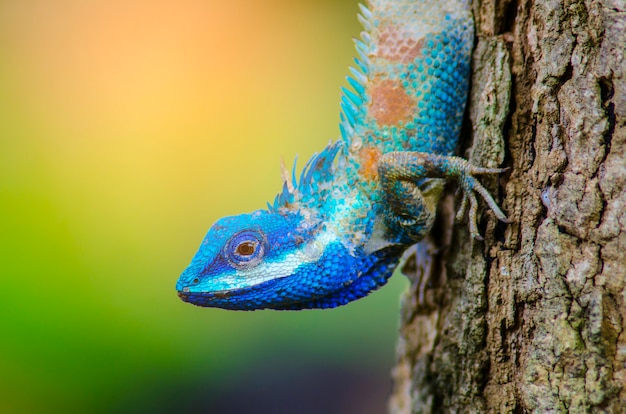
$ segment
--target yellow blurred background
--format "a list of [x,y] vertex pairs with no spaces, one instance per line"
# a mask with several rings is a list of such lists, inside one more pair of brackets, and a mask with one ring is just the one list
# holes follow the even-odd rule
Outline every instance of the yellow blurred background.
[[212,0],[21,0],[0,2],[0,413],[137,412],[254,412],[239,403],[253,404],[256,413],[370,413],[382,412],[389,387],[388,370],[392,367],[400,294],[407,282],[397,275],[386,288],[358,302],[336,310],[295,312],[234,312],[197,308],[178,300],[174,286],[213,220],[263,207],[281,188],[279,169],[281,156],[289,166],[297,153],[301,164],[338,135],[339,89],[355,54],[351,38],[359,34],[356,1]]

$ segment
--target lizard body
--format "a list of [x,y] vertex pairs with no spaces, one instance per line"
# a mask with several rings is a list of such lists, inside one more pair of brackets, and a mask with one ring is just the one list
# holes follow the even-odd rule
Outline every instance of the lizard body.
[[457,146],[466,100],[474,33],[469,0],[370,0],[359,16],[365,30],[356,44],[359,56],[348,80],[353,89],[342,89],[341,138],[308,161],[298,181],[285,176],[284,187],[267,209],[221,219],[211,227],[188,268],[181,275],[176,286],[181,298],[195,305],[239,310],[327,308],[339,306],[364,296],[386,283],[407,248],[424,237],[431,228],[444,178],[458,178],[464,193],[464,203],[470,201],[470,230],[477,239],[475,190],[483,197],[501,220],[507,219],[473,174],[497,173],[503,170],[478,168],[452,155]]

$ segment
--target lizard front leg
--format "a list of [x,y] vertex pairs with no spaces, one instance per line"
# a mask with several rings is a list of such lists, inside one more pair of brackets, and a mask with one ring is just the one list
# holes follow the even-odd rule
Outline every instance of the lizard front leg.
[[407,151],[386,153],[379,158],[378,169],[385,200],[384,214],[385,224],[393,230],[401,229],[412,240],[420,240],[430,229],[434,220],[436,204],[442,185],[442,179],[453,178],[458,181],[463,192],[463,201],[458,213],[459,217],[464,214],[468,200],[470,205],[469,227],[472,237],[482,240],[476,225],[477,205],[475,191],[481,195],[500,221],[509,222],[489,193],[474,176],[482,174],[498,174],[506,169],[476,167],[460,157],[436,155],[429,153]]

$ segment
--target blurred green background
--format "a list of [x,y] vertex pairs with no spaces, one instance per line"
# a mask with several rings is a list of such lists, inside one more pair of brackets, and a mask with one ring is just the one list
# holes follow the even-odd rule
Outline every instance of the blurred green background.
[[220,217],[262,208],[281,188],[279,169],[281,156],[289,166],[297,153],[301,164],[338,135],[339,91],[355,51],[351,39],[361,31],[356,19],[356,1],[214,0],[18,0],[0,2],[0,413],[155,412],[382,412],[389,389],[389,371],[393,363],[400,294],[407,282],[397,274],[386,288],[360,301],[335,310],[295,312],[234,312],[197,308],[178,300],[174,288],[177,277],[189,262],[210,224]]

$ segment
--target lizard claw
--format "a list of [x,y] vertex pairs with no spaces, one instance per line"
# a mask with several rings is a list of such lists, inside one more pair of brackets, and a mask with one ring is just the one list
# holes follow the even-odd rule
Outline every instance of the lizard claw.
[[455,216],[455,221],[460,222],[464,216],[467,210],[468,202],[469,200],[469,227],[471,236],[475,239],[480,241],[484,240],[477,228],[477,208],[478,210],[477,201],[475,196],[472,191],[466,192],[464,190],[462,200],[459,208]]
[[502,211],[491,195],[473,175],[492,174],[498,174],[507,171],[509,168],[487,168],[477,167],[467,163],[462,170],[464,170],[461,175],[461,183],[463,194],[462,202],[456,215],[456,219],[459,220],[464,216],[467,209],[467,205],[469,200],[469,223],[470,233],[474,239],[482,241],[483,239],[478,230],[477,225],[477,217],[478,203],[474,192],[479,193],[499,220],[505,223],[511,222]]

